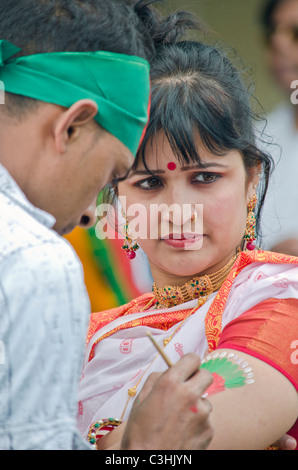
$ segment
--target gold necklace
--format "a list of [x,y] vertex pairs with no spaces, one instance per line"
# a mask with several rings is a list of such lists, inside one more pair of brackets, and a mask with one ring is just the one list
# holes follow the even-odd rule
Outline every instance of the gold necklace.
[[206,301],[211,293],[215,292],[222,285],[235,261],[236,256],[233,256],[225,266],[213,274],[201,276],[196,276],[182,286],[172,286],[168,285],[157,289],[155,282],[153,285],[154,300],[156,301],[155,307],[158,309],[163,308],[169,308],[194,299],[198,299],[198,306],[203,305]]

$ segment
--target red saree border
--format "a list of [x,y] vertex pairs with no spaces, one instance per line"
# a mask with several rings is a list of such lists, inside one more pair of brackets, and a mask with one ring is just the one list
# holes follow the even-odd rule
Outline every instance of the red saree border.
[[172,312],[149,315],[142,318],[135,319],[128,322],[120,325],[109,331],[96,340],[92,346],[89,356],[88,361],[90,361],[94,356],[94,351],[95,347],[99,342],[108,337],[121,330],[135,327],[140,326],[144,326],[161,329],[166,331],[173,326],[178,323],[184,320],[189,314],[189,309],[180,310]]
[[106,325],[110,323],[118,318],[134,311],[139,311],[146,306],[146,305],[153,297],[153,293],[146,293],[141,296],[134,299],[128,303],[118,307],[104,311],[93,313],[91,314],[90,319],[88,331],[86,340],[87,344],[88,344],[95,333]]

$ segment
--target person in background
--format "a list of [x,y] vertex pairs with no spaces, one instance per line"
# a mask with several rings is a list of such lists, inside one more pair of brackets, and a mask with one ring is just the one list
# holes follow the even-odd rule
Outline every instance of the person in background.
[[268,64],[276,83],[284,95],[284,100],[268,116],[265,133],[269,138],[269,145],[267,150],[271,152],[274,159],[275,167],[273,171],[263,210],[262,221],[262,235],[260,239],[266,248],[274,251],[298,256],[298,187],[297,183],[298,165],[298,106],[297,102],[298,74],[298,0],[270,0],[265,2],[262,13],[262,22],[266,38]]

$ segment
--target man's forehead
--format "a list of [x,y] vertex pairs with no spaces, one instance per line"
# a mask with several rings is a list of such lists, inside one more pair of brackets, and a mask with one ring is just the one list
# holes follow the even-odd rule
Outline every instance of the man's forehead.
[[118,179],[123,179],[127,177],[131,170],[135,161],[135,158],[128,148],[126,148],[123,144],[119,142],[121,145],[121,150],[118,154],[117,158],[114,164],[114,170],[115,181],[116,183]]

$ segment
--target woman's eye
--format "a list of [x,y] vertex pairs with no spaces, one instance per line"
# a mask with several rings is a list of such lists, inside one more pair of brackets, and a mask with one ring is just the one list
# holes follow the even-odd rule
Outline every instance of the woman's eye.
[[209,183],[211,183],[215,181],[222,176],[216,173],[201,172],[194,177],[193,181],[195,181],[208,184]]
[[153,177],[151,177],[136,183],[135,182],[135,186],[139,187],[142,189],[148,190],[151,189],[155,189],[161,186],[161,183],[160,179]]

